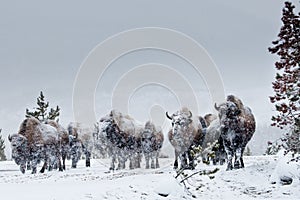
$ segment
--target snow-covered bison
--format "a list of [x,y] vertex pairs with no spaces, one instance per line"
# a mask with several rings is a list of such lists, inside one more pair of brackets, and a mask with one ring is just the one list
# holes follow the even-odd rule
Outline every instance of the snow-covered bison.
[[[158,159],[160,150],[162,147],[164,139],[164,136],[161,130],[158,129],[152,122],[148,121],[149,122],[146,122],[145,126],[141,133],[141,140],[142,150],[145,158],[146,164],[146,169],[150,168],[149,167],[149,161],[151,158],[151,168],[159,168],[159,163]],[[157,163],[154,163],[154,159],[155,161]]]
[[76,168],[77,164],[81,157],[82,153],[84,153],[86,161],[86,167],[90,167],[90,161],[91,155],[93,148],[93,131],[90,127],[86,127],[82,124],[77,122],[70,122],[68,126],[69,139],[70,149],[70,155],[72,162],[72,168]]
[[68,155],[70,150],[69,139],[69,135],[67,130],[58,123],[56,121],[52,120],[48,120],[44,123],[53,127],[55,127],[59,134],[60,150],[63,164],[62,162],[63,171],[64,170],[66,169],[65,162],[66,159]]
[[106,138],[108,153],[112,159],[110,169],[113,170],[115,169],[115,162],[118,161],[117,169],[124,169],[128,158],[130,162],[129,167],[131,169],[140,167],[141,153],[141,142],[140,133],[143,127],[139,125],[134,121],[134,119],[127,115],[124,115],[118,111],[112,110],[108,115],[100,119],[99,126],[99,131],[98,136],[94,135],[94,139],[96,137],[101,139],[104,135]]
[[63,170],[61,165],[60,154],[60,143],[59,133],[57,129],[47,124],[42,123],[38,120],[34,118],[27,118],[21,123],[19,131],[17,134],[9,135],[8,138],[11,143],[12,151],[12,157],[15,161],[17,165],[20,165],[20,171],[25,174],[26,167],[26,163],[31,163],[27,167],[32,169],[32,173],[37,173],[37,164],[42,161],[44,161],[44,165],[40,171],[42,174],[49,164],[49,170],[53,169],[53,166],[57,164],[60,171]]
[[242,101],[238,98],[232,95],[227,96],[227,101],[219,105],[215,104],[215,108],[219,114],[219,118],[221,126],[220,128],[221,132],[221,136],[223,140],[223,144],[227,155],[227,160],[228,164],[227,166],[227,170],[233,170],[232,160],[235,155],[234,168],[243,168],[244,166],[243,157],[243,153],[246,146],[252,137],[255,131],[256,126],[255,121],[254,115],[252,113],[251,109],[243,105]]
[[194,169],[194,157],[192,153],[191,153],[193,146],[201,146],[203,139],[204,135],[201,131],[206,127],[202,127],[202,123],[199,122],[203,120],[203,118],[196,117],[192,118],[192,113],[189,109],[184,107],[179,111],[176,112],[170,116],[166,111],[166,117],[172,121],[172,129],[169,130],[168,135],[169,140],[175,150],[175,157],[174,168],[177,169],[178,167],[178,157],[180,158],[181,164],[181,168],[186,169]]
[[217,116],[217,115],[212,114],[208,114],[204,116],[207,128],[202,132],[205,132],[205,136],[203,141],[202,150],[202,154],[203,162],[208,163],[209,163],[209,160],[210,154],[214,154],[212,159],[213,163],[213,164],[217,164],[219,161],[221,165],[222,164],[224,163],[226,155],[223,144],[223,140],[221,136],[220,127],[221,127],[220,122]]

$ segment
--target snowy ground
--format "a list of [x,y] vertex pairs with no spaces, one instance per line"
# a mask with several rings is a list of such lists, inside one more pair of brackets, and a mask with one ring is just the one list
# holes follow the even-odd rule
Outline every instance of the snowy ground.
[[[25,175],[20,172],[17,165],[11,161],[0,162],[0,193],[1,199],[18,199],[29,200],[39,199],[48,200],[61,199],[65,200],[72,199],[164,199],[194,199],[174,177],[176,173],[172,169],[172,159],[160,159],[161,168],[147,170],[143,168],[134,170],[125,170],[112,172],[108,172],[109,160],[106,159],[92,160],[92,168],[85,168],[82,160],[77,169],[70,169],[70,162],[67,163],[67,170],[63,172],[52,171],[41,174],[32,175],[28,170]],[[282,186],[278,184],[273,185],[269,183],[269,178],[273,171],[277,162],[276,157],[252,156],[254,157],[244,157],[246,168],[232,171],[225,171],[225,166],[217,166],[221,169],[215,174],[215,178],[211,179],[207,176],[196,176],[189,181],[187,185],[192,189],[188,190],[199,199],[296,199],[300,199],[300,184],[295,184]],[[208,169],[214,169],[216,166],[206,166],[201,164],[197,167]],[[165,197],[158,194],[166,194],[169,196]],[[198,190],[194,189],[199,186]]]

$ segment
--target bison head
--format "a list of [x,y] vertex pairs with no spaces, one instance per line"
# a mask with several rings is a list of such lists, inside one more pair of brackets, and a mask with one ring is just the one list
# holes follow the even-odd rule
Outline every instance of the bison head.
[[166,111],[166,115],[168,119],[172,120],[172,122],[173,134],[176,135],[179,130],[181,130],[185,129],[190,126],[190,125],[192,122],[192,115],[191,111],[187,110],[181,110],[181,111],[174,113],[171,117]]
[[19,134],[13,134],[12,136],[10,135],[8,136],[8,140],[9,140],[11,144],[12,154],[12,158],[16,163],[18,165],[24,165],[26,164],[26,160],[28,157],[28,148],[27,139],[23,136]]
[[219,113],[219,117],[220,121],[224,121],[226,119],[232,119],[237,117],[241,112],[239,108],[238,108],[236,104],[230,101],[228,101],[219,105],[218,107],[216,103],[215,104],[215,108],[218,112]]

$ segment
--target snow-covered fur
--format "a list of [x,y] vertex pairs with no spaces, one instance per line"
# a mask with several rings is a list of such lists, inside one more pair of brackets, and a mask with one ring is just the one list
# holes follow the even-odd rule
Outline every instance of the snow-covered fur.
[[93,130],[87,127],[84,127],[84,125],[80,123],[75,122],[71,122],[68,126],[69,139],[70,149],[70,154],[72,162],[72,168],[76,168],[77,164],[81,157],[81,154],[84,153],[86,161],[86,167],[90,167],[90,163],[91,153],[93,149]]
[[[224,161],[226,156],[225,150],[223,145],[223,141],[221,136],[220,127],[220,122],[216,115],[212,114],[209,114],[204,117],[205,118],[208,125],[202,147],[202,157],[205,162],[209,162],[208,154],[214,153],[213,162],[215,165],[218,161],[222,165]],[[209,116],[209,121],[207,121],[207,116]]]
[[12,152],[12,158],[15,160],[16,164],[20,165],[20,169],[22,173],[25,173],[26,163],[28,163],[28,169],[32,166],[32,173],[36,173],[37,169],[37,164],[42,160],[45,162],[40,172],[44,172],[45,168],[49,165],[49,170],[51,170],[55,164],[58,164],[59,170],[62,171],[60,159],[60,149],[59,134],[57,130],[53,127],[49,125],[41,123],[40,121],[34,118],[28,118],[21,123],[20,128],[18,133],[8,137],[9,141],[11,142]]
[[106,123],[102,121],[103,122],[97,122],[94,124],[93,137],[94,149],[93,153],[98,157],[96,158],[107,158],[109,155],[110,157],[110,151],[105,131],[103,131],[103,127],[102,126],[106,127]]
[[[181,168],[194,168],[194,157],[191,152],[193,146],[197,146],[201,145],[203,139],[203,135],[202,131],[203,129],[202,124],[206,123],[199,123],[204,120],[198,117],[192,118],[192,112],[187,108],[185,107],[180,110],[169,116],[167,111],[166,114],[167,118],[172,121],[172,129],[169,130],[168,135],[169,140],[175,150],[175,157],[174,168],[178,168],[178,157],[180,158],[181,164]],[[188,163],[187,158],[189,161]]]
[[[128,167],[131,169],[140,167],[141,153],[141,141],[140,134],[143,128],[143,127],[136,123],[134,119],[127,115],[124,115],[116,110],[112,110],[108,115],[100,119],[99,126],[99,130],[98,135],[95,135],[98,139],[106,142],[106,147],[112,159],[110,170],[115,170],[115,162],[118,161],[118,165],[117,169],[124,169],[127,158],[130,162]],[[103,140],[103,136],[105,136],[107,140]]]
[[158,162],[159,153],[161,149],[163,144],[164,138],[162,131],[158,128],[156,128],[154,124],[152,122],[148,121],[149,122],[146,122],[145,126],[142,132],[141,133],[141,140],[142,150],[145,158],[146,164],[146,169],[150,168],[149,167],[149,161],[151,158],[151,168],[159,168],[159,160]]
[[225,103],[220,104],[219,106],[215,105],[216,110],[219,112],[219,118],[221,126],[221,136],[223,140],[223,144],[227,155],[227,160],[228,164],[227,166],[227,170],[231,170],[233,168],[232,163],[233,156],[235,156],[234,168],[244,167],[243,158],[243,153],[246,146],[252,137],[255,131],[255,119],[249,107],[243,106],[242,101],[233,95],[229,95]]

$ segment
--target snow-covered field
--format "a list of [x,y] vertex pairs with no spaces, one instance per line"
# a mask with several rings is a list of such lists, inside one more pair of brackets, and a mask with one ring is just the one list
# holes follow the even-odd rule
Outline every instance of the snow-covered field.
[[[84,167],[84,161],[80,161],[79,165],[77,169],[70,169],[70,162],[67,163],[67,170],[63,172],[55,171],[32,175],[28,170],[25,175],[21,174],[17,165],[12,161],[8,161],[0,162],[0,195],[1,199],[16,199],[31,200],[38,199],[49,200],[60,199],[64,200],[73,199],[175,199],[217,199],[300,199],[300,183],[294,183],[290,185],[270,184],[269,180],[270,176],[273,172],[278,161],[275,156],[252,156],[244,158],[246,168],[230,171],[225,171],[225,166],[210,166],[199,164],[196,168],[211,169],[218,167],[221,169],[215,174],[215,178],[211,179],[207,176],[195,176],[188,181],[187,186],[191,188],[188,193],[180,183],[174,177],[176,174],[172,168],[173,159],[160,159],[161,168],[157,169],[145,169],[125,170],[110,172],[108,171],[109,163],[109,159],[96,159],[92,160],[92,167],[88,168]],[[191,192],[195,197],[190,194]]]

